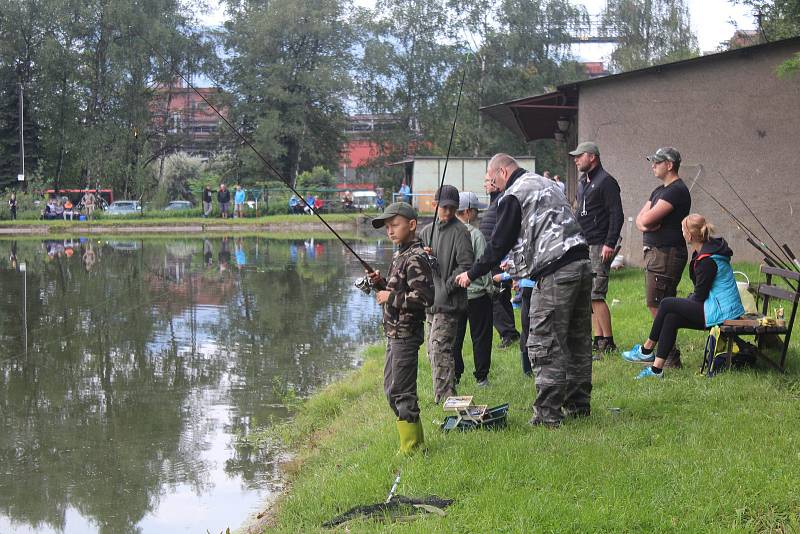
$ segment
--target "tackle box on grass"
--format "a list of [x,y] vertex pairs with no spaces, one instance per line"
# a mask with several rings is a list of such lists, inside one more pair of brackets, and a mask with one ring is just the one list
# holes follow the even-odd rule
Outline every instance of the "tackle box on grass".
[[447,416],[441,426],[442,431],[448,431],[456,429],[463,431],[477,429],[500,429],[505,427],[507,423],[507,415],[509,404],[507,403],[486,410],[479,419],[466,419],[459,415],[455,415]]

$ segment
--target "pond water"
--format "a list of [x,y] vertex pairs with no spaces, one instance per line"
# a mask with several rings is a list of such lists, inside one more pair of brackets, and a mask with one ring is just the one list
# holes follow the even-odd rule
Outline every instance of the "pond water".
[[[363,273],[357,261],[335,241],[301,241],[227,237],[207,239],[0,241],[0,384],[0,532],[218,532],[240,526],[277,488],[277,451],[255,451],[241,445],[238,437],[287,417],[286,398],[305,395],[359,364],[359,346],[380,340],[380,311],[373,298],[353,287],[353,280]],[[353,248],[368,261],[385,267],[391,259],[391,242],[358,242]]]

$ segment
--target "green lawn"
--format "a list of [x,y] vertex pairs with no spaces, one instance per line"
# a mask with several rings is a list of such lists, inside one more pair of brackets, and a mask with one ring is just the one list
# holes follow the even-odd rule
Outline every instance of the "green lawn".
[[[410,496],[436,495],[456,500],[445,518],[431,515],[404,523],[349,522],[349,531],[438,532],[618,532],[700,531],[787,532],[800,530],[800,429],[800,381],[797,377],[798,344],[794,342],[786,375],[762,368],[744,372],[734,371],[709,379],[698,375],[704,339],[702,332],[679,334],[685,369],[668,373],[663,381],[633,381],[641,367],[612,356],[594,364],[593,415],[587,419],[567,422],[557,431],[527,426],[535,384],[521,374],[518,349],[494,350],[489,389],[476,389],[467,345],[467,367],[459,394],[474,394],[477,403],[511,403],[507,430],[444,434],[437,429],[445,414],[432,401],[429,364],[421,351],[419,385],[427,451],[408,459],[394,456],[398,446],[393,417],[382,394],[382,347],[369,348],[363,368],[304,402],[293,422],[264,432],[263,436],[277,435],[299,455],[289,469],[290,489],[275,510],[275,529],[284,532],[320,531],[322,522],[354,506],[385,500],[397,469],[403,470],[398,493]],[[643,299],[643,274],[634,268],[613,274],[609,294],[617,344],[626,347],[646,336],[651,323]],[[688,277],[684,277],[681,294],[689,292]]]

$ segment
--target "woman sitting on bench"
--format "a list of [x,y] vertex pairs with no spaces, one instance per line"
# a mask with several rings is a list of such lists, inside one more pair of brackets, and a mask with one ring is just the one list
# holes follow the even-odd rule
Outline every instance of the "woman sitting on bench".
[[643,345],[636,344],[631,350],[622,353],[623,358],[628,361],[653,364],[641,372],[635,379],[652,378],[663,378],[663,367],[667,356],[675,343],[678,329],[683,328],[702,330],[742,316],[745,312],[741,302],[730,261],[733,253],[724,239],[710,237],[714,229],[701,214],[691,214],[682,220],[683,237],[693,250],[688,273],[694,285],[694,292],[686,298],[666,298],[661,301],[648,338]]

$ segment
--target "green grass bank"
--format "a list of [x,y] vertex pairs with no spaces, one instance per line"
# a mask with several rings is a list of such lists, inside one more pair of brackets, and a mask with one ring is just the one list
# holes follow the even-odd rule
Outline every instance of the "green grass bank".
[[[47,235],[126,234],[201,233],[288,232],[302,233],[325,232],[331,234],[318,219],[312,215],[270,215],[258,217],[228,218],[178,217],[134,216],[107,217],[90,221],[32,220],[0,221],[0,236],[33,235]],[[327,214],[322,216],[337,231],[351,231],[359,225],[359,220],[365,216],[361,214]]]
[[[800,531],[800,428],[800,380],[798,376],[798,342],[792,343],[787,374],[780,374],[763,366],[752,370],[728,372],[711,379],[698,375],[705,335],[682,331],[679,337],[685,368],[667,371],[664,381],[633,381],[641,366],[612,355],[594,364],[593,416],[568,422],[556,430],[528,427],[535,384],[521,373],[518,349],[494,350],[489,388],[478,389],[471,375],[471,349],[465,344],[466,368],[459,394],[474,394],[477,403],[511,403],[507,430],[443,434],[437,427],[446,414],[432,402],[430,369],[424,351],[420,351],[419,387],[427,450],[408,459],[394,456],[398,446],[393,417],[382,394],[382,346],[369,347],[363,367],[302,403],[292,421],[251,436],[252,441],[278,439],[297,455],[286,467],[289,488],[269,513],[271,530],[282,532],[314,532],[325,521],[357,505],[384,501],[398,468],[403,471],[398,493],[409,496],[435,495],[456,500],[444,518],[429,514],[407,522],[350,521],[347,531],[438,532],[794,532]],[[626,348],[646,337],[651,323],[643,299],[643,275],[635,268],[612,274],[609,296],[617,344]],[[689,277],[685,277],[679,294],[690,292]],[[754,281],[757,267],[744,266]]]

